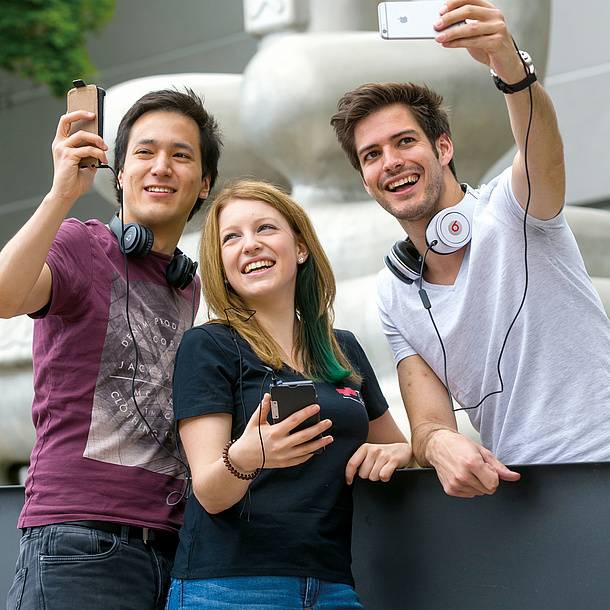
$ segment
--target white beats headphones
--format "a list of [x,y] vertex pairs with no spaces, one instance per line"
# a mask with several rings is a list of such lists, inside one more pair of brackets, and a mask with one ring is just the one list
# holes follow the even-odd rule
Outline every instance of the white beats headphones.
[[[463,184],[465,195],[458,204],[442,210],[434,216],[427,226],[425,234],[427,244],[433,252],[444,255],[457,251],[469,242],[472,236],[472,220],[478,195],[470,186]],[[384,260],[390,271],[399,279],[409,284],[418,279],[423,271],[421,267],[422,263],[422,258],[408,236],[406,239],[396,242]]]

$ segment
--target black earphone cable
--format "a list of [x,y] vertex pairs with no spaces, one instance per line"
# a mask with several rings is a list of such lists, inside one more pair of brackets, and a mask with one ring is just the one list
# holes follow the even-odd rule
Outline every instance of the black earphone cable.
[[[245,321],[249,321],[256,312],[256,310],[235,307],[231,307],[224,310],[226,320],[233,340],[237,350],[239,363],[239,376],[238,383],[240,400],[244,421],[244,427],[248,422],[248,418],[243,393],[243,356],[237,340],[237,333],[235,329],[232,325],[229,318],[229,311],[244,311],[250,314]],[[251,497],[250,486],[248,486],[244,503],[240,512],[239,518],[248,522],[250,521],[251,509],[252,501]],[[265,465],[266,458],[261,426],[262,421],[261,412],[259,408],[258,425],[258,432],[262,455],[262,462],[259,471],[252,480],[251,483],[260,475]],[[264,386],[269,373],[268,371],[262,379],[259,404],[262,408],[262,403],[264,392]],[[274,371],[267,367],[262,367],[269,371],[269,369],[274,378]],[[246,512],[246,517],[244,518],[244,512]]]
[[424,307],[428,312],[429,316],[439,340],[443,356],[444,380],[444,384],[448,394],[450,404],[453,411],[453,401],[448,381],[447,360],[447,356],[445,346],[431,311],[431,303],[425,290],[422,286],[424,264],[428,253],[437,243],[435,239],[427,248],[422,258],[419,276],[419,295]]
[[[511,323],[508,328],[499,353],[497,364],[497,373],[500,384],[500,389],[486,394],[475,406],[454,408],[453,400],[448,380],[447,363],[447,356],[444,343],[433,317],[431,310],[431,304],[426,292],[422,287],[422,282],[425,258],[429,250],[436,242],[432,243],[425,252],[420,269],[419,278],[419,292],[423,305],[427,310],[442,348],[445,386],[449,396],[451,411],[456,411],[477,409],[487,398],[504,392],[504,384],[501,369],[501,362],[509,336],[524,306],[529,284],[528,250],[527,233],[527,220],[531,197],[531,182],[528,163],[528,149],[531,126],[533,118],[533,96],[530,83],[528,87],[530,102],[530,110],[524,145],[524,163],[528,192],[526,204],[524,211],[523,229],[524,243],[524,265],[525,279],[523,296],[517,311]],[[519,52],[518,46],[513,38],[513,43],[527,76],[529,72],[526,64]]]

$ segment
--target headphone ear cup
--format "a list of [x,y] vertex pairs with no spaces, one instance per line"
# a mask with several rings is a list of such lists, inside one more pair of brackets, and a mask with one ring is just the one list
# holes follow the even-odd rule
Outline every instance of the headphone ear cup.
[[177,248],[174,257],[166,269],[166,279],[169,284],[182,290],[184,290],[194,279],[198,264],[199,263],[193,261],[178,249]]
[[472,223],[477,196],[467,185],[465,195],[457,205],[444,209],[435,215],[427,226],[425,235],[427,244],[435,254],[449,254],[455,252],[467,244],[472,236]]
[[123,227],[121,222],[116,213],[109,222],[109,227],[118,239],[119,248],[122,253],[138,258],[144,258],[151,250],[154,243],[154,235],[151,229],[142,225],[135,223],[129,223]]
[[[154,242],[154,234],[150,228],[134,223],[129,223],[126,228],[125,231],[126,254],[133,256],[136,258],[143,258],[151,252]],[[133,232],[134,238],[130,241],[128,241],[128,231]]]
[[413,281],[418,280],[422,271],[422,258],[414,245],[408,237],[404,240],[397,241],[384,259],[385,264],[396,277],[407,284],[411,284]]

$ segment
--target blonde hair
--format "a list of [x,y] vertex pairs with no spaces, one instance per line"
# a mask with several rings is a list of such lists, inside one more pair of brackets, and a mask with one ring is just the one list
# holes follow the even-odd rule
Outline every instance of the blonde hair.
[[333,329],[336,286],[332,268],[318,238],[312,223],[304,209],[278,187],[260,180],[240,179],[231,182],[221,190],[208,210],[204,222],[200,247],[200,257],[202,289],[212,323],[221,323],[230,325],[247,341],[258,358],[265,364],[279,370],[284,366],[280,348],[227,282],[222,262],[220,237],[218,221],[221,211],[233,200],[254,200],[267,204],[279,211],[289,224],[296,237],[300,237],[308,250],[307,260],[298,266],[295,297],[298,331],[295,340],[295,351],[302,356],[305,375],[314,380],[338,381],[347,377],[359,379],[339,347]]

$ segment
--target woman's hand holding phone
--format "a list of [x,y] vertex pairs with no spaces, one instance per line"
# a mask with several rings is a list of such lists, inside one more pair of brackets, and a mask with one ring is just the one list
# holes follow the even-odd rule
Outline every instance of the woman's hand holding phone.
[[261,440],[264,448],[265,468],[284,468],[304,463],[334,440],[331,436],[323,434],[331,427],[332,422],[326,419],[301,430],[295,431],[303,422],[319,413],[319,405],[311,404],[291,414],[287,418],[272,425],[268,423],[268,417],[271,410],[271,396],[266,392],[261,403],[251,417],[242,435],[231,448],[231,462],[240,472],[249,473],[261,466],[263,459]]

